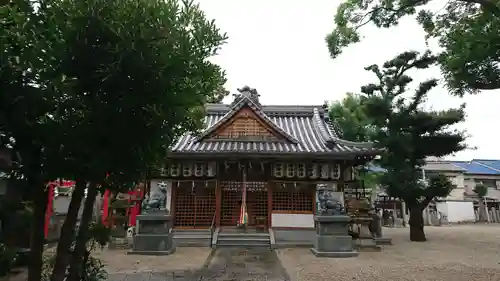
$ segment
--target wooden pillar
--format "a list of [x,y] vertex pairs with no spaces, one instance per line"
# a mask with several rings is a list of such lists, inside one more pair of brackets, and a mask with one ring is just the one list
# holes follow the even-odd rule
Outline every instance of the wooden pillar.
[[221,215],[221,205],[222,193],[222,189],[219,183],[219,180],[216,180],[216,227],[220,227]]
[[270,182],[266,183],[268,195],[268,228],[271,228],[272,226],[272,208],[273,210],[272,204],[273,200],[272,196],[273,186]]
[[173,220],[172,221],[172,228],[175,226],[176,216],[175,217],[176,207],[176,195],[178,191],[177,189],[179,188],[179,181],[171,181],[171,208],[170,212]]
[[312,194],[312,200],[313,214],[316,215],[317,209],[316,194],[317,196],[317,184],[311,184],[310,187]]

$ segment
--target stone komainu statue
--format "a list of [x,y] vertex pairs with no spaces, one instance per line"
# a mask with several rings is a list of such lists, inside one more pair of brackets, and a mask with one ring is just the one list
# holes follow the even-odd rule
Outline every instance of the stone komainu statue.
[[142,212],[145,213],[153,211],[158,211],[165,207],[166,201],[166,186],[162,185],[158,185],[159,192],[155,192],[150,195],[145,197],[141,205]]
[[319,194],[318,199],[320,203],[320,209],[319,211],[320,215],[344,215],[346,214],[345,209],[341,202],[333,197],[330,192],[326,191],[323,191],[323,192]]

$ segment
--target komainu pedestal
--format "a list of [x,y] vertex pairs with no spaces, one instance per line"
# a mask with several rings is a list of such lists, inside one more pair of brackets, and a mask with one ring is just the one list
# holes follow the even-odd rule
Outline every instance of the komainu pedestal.
[[137,216],[136,233],[133,239],[133,249],[127,254],[152,255],[168,255],[174,253],[175,251],[172,241],[173,236],[171,226],[172,216],[161,212],[156,213],[150,213]]
[[345,215],[319,215],[314,217],[316,224],[316,239],[314,244],[314,248],[311,248],[311,252],[318,257],[353,257],[358,256],[359,253],[353,249],[352,237],[348,235],[348,225],[350,218]]

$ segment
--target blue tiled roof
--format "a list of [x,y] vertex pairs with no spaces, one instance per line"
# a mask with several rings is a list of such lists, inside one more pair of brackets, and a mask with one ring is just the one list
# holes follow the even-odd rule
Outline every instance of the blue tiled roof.
[[373,163],[369,163],[364,167],[369,171],[377,173],[381,173],[386,172],[386,169],[379,167],[381,166],[375,165]]
[[460,167],[466,169],[466,173],[469,174],[473,174],[494,175],[500,175],[500,171],[495,170],[484,165],[483,164],[471,161],[472,162],[455,161],[451,161],[452,164]]
[[500,160],[477,159],[473,159],[472,162],[480,163],[481,164],[487,166],[496,170],[500,171]]

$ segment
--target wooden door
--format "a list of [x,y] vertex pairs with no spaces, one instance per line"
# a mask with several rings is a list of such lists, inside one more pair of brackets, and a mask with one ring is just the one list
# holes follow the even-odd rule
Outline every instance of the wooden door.
[[202,181],[196,182],[182,182],[176,187],[175,198],[175,209],[174,226],[178,228],[210,228],[215,214],[216,206],[216,202],[215,183]]

